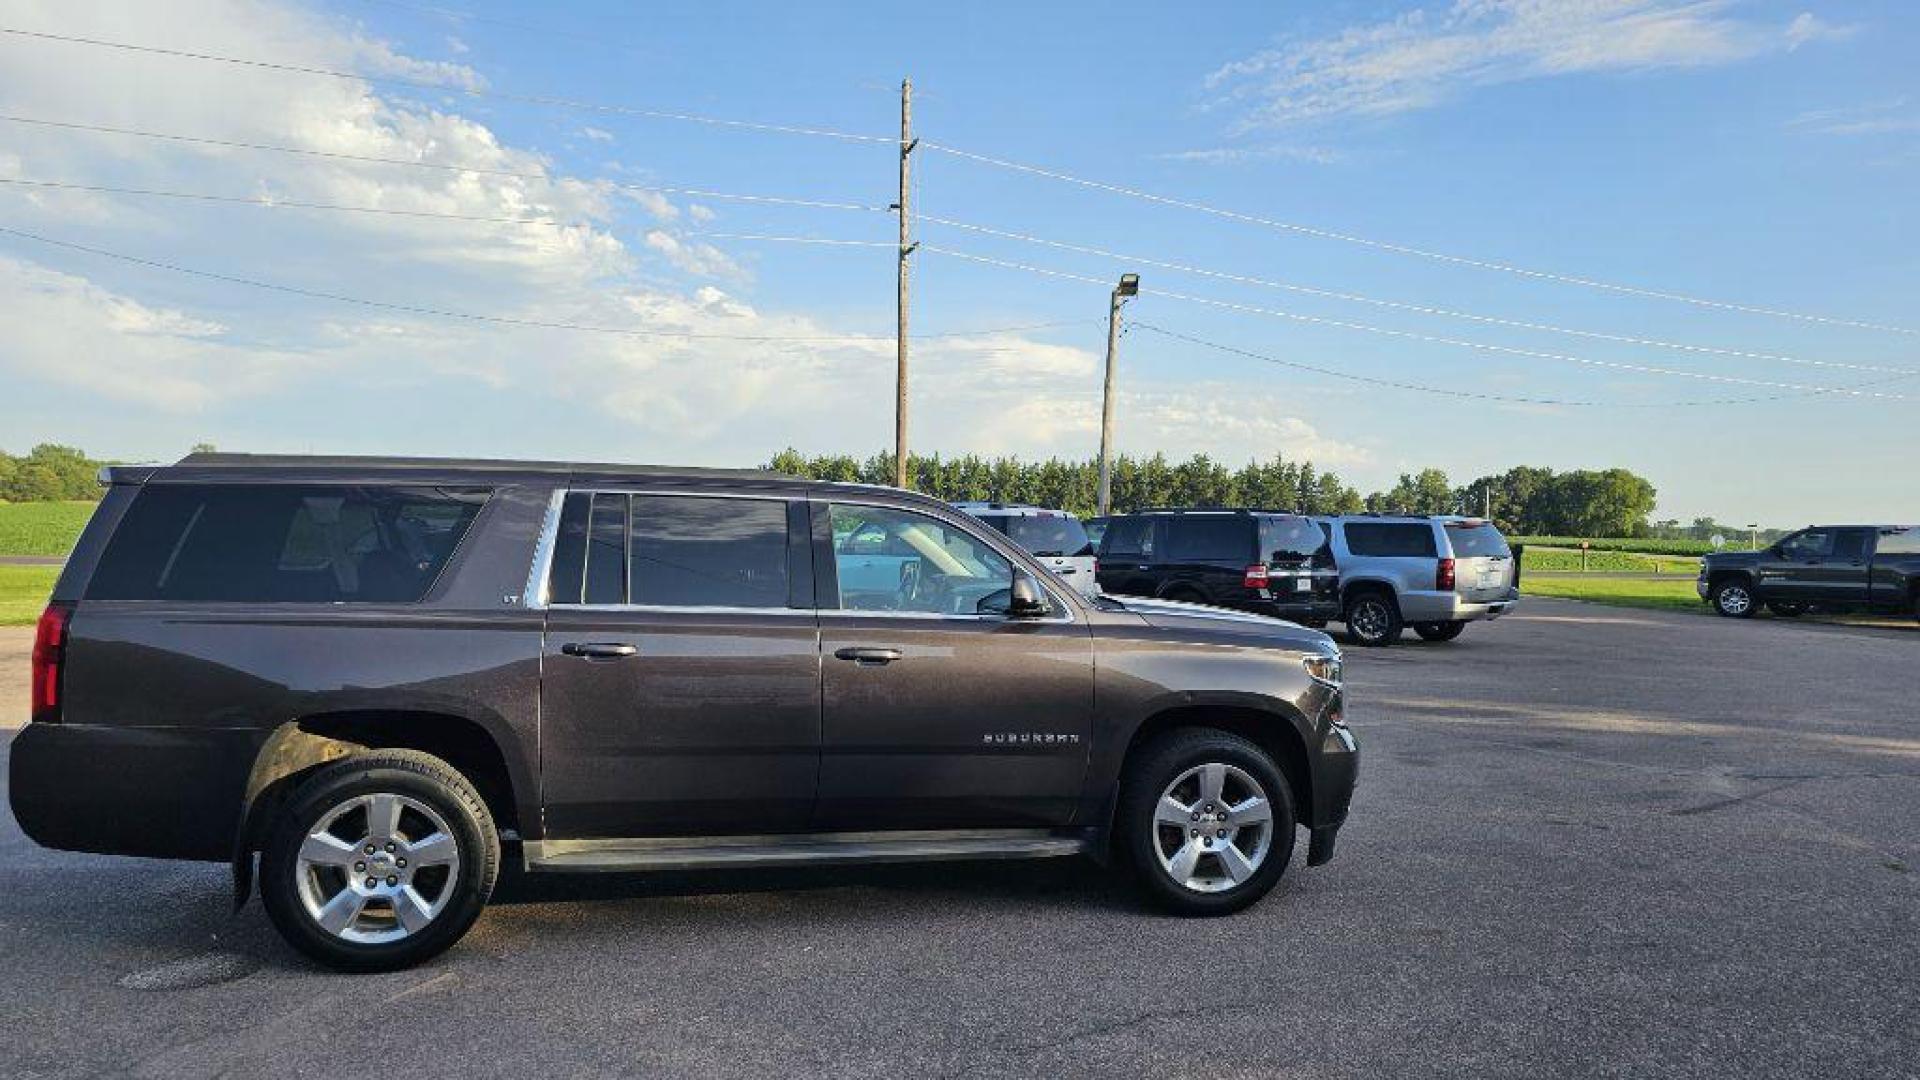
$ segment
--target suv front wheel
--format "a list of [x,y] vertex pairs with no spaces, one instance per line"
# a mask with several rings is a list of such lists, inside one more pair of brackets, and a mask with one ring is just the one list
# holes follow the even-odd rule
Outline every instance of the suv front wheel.
[[1364,646],[1383,646],[1392,644],[1399,638],[1403,627],[1402,617],[1392,596],[1378,589],[1365,589],[1350,596],[1346,604],[1343,617],[1347,630],[1346,637],[1352,643]]
[[1290,789],[1271,757],[1253,743],[1234,735],[1213,729],[1185,729],[1163,737],[1143,751],[1126,774],[1119,807],[1121,834],[1143,889],[1159,906],[1184,915],[1224,915],[1244,909],[1264,896],[1280,878],[1290,859],[1294,841],[1295,819]]
[[271,831],[261,854],[261,895],[268,916],[289,943],[315,961],[348,971],[385,971],[407,967],[432,957],[459,940],[477,919],[495,884],[500,862],[499,839],[490,812],[471,784],[445,761],[413,750],[365,751],[320,768],[295,790]]
[[1722,616],[1734,618],[1747,618],[1753,615],[1758,606],[1751,588],[1744,579],[1735,578],[1722,581],[1715,585],[1711,593],[1712,605],[1716,613]]

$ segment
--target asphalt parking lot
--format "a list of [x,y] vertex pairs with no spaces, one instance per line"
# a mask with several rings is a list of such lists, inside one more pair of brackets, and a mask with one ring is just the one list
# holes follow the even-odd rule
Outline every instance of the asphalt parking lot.
[[8,1076],[384,1075],[1283,1076],[1920,1076],[1920,637],[1914,631],[1722,620],[1530,599],[1518,614],[1446,644],[1350,654],[1351,717],[1366,752],[1353,815],[1333,864],[1309,871],[1298,861],[1273,897],[1236,918],[1191,922],[1148,914],[1122,881],[1083,863],[994,864],[687,878],[512,880],[463,946],[424,969],[382,976],[342,977],[311,968],[279,943],[256,906],[230,913],[225,867],[75,856],[36,849],[0,814],[0,1035]]

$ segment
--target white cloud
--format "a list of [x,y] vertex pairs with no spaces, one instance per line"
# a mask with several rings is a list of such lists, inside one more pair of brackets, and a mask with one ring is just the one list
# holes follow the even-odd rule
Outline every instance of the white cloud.
[[600,142],[611,143],[615,141],[615,137],[612,133],[600,128],[589,126],[583,126],[580,130],[580,134],[590,140]]
[[1221,95],[1218,103],[1244,107],[1241,128],[1283,127],[1347,116],[1385,115],[1432,107],[1474,87],[1590,72],[1619,72],[1721,65],[1842,33],[1805,13],[1783,32],[1736,15],[1730,0],[1460,0],[1442,13],[1417,9],[1383,22],[1351,27],[1326,38],[1288,41],[1217,69],[1206,80],[1207,89]]
[[1155,156],[1162,160],[1212,165],[1236,165],[1260,161],[1283,160],[1322,165],[1337,164],[1345,159],[1345,154],[1330,148],[1317,146],[1271,145],[1266,146],[1206,148],[1167,152]]
[[687,206],[687,214],[692,221],[701,224],[711,223],[718,216],[712,209],[702,204],[694,203]]
[[1809,12],[1802,12],[1791,21],[1785,33],[1788,51],[1793,51],[1808,43],[1825,40],[1842,40],[1852,36],[1859,28],[1852,26],[1837,26],[1825,22]]
[[747,274],[734,260],[711,244],[684,241],[661,229],[653,229],[645,233],[643,239],[646,247],[663,255],[672,265],[686,273],[701,277],[717,277],[738,280],[745,278]]
[[80,387],[103,398],[173,412],[195,411],[223,398],[248,394],[281,378],[295,362],[290,355],[222,342],[225,326],[175,309],[152,307],[74,276],[0,255],[0,325],[6,328],[4,348],[0,348],[0,373],[23,374],[54,383]]
[[1920,110],[1906,97],[1885,101],[1805,112],[1787,122],[1788,129],[1812,133],[1841,136],[1866,136],[1920,132]]

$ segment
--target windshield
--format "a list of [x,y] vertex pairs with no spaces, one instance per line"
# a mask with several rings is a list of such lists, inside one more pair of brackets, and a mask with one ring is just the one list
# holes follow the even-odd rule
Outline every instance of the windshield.
[[1089,556],[1094,553],[1093,545],[1080,521],[1068,513],[1037,515],[1000,515],[982,516],[981,520],[1009,537],[1012,541],[1031,554],[1044,557],[1061,556]]
[[1481,522],[1477,523],[1449,523],[1446,533],[1451,543],[1455,557],[1460,558],[1487,557],[1502,559],[1511,557],[1511,553],[1503,537],[1491,524]]

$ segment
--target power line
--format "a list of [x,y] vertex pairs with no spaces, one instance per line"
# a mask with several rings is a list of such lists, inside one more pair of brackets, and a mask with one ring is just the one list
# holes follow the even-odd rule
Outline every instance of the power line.
[[893,242],[786,235],[701,231],[695,231],[682,234],[690,237],[720,239],[755,242],[776,242],[815,245],[890,248],[897,247]]
[[1130,325],[1176,340],[1280,366],[1377,386],[1458,398],[1498,402],[1572,407],[1631,408],[1691,407],[1769,402],[1804,397],[1832,391],[1818,390],[1751,397],[1653,402],[1620,402],[1515,396],[1481,393],[1372,377],[1287,360],[1196,337],[1136,320]]
[[[564,330],[631,337],[788,343],[831,342],[894,342],[893,334],[784,335],[717,334],[686,331],[638,329],[494,315],[398,303],[310,289],[183,266],[58,239],[0,225],[0,234],[148,268],[273,292],[409,314],[529,328]],[[916,335],[922,338],[956,338],[977,337],[1056,325],[1077,325],[1091,320],[1077,319],[1018,327],[997,327]]]
[[[1632,364],[1444,337],[1344,321],[1156,289],[1154,296],[1219,308],[1418,341],[1517,356],[1562,361],[1615,370],[1765,388],[1906,401],[1914,398],[1854,388],[1819,387]],[[921,249],[969,261],[1104,286],[1103,280],[1007,260],[996,259],[923,243]]]
[[936,216],[920,215],[920,220],[966,231],[1110,259],[1128,264],[1150,266],[1238,283],[1428,315],[1447,317],[1498,326],[1695,353],[1780,362],[1819,367],[1904,375],[1920,375],[1920,370],[1893,368],[1800,358],[1784,355],[1673,342],[1524,321],[1406,302],[1390,300],[1208,269],[1201,267],[1110,251]]
[[873,143],[896,143],[894,137],[852,133],[824,128],[778,124],[539,95],[521,94],[391,75],[371,75],[313,66],[267,61],[85,37],[0,27],[0,33],[20,37],[282,72],[420,89],[546,107],[701,124],[715,127]]
[[[556,184],[563,179],[544,173],[353,154],[254,142],[229,140],[0,114],[0,121],[90,133],[129,136],[207,146],[278,153],[336,160],[512,178]],[[881,205],[819,200],[793,197],[718,191],[708,189],[656,186],[608,180],[579,180],[583,185],[601,185],[643,193],[811,208],[887,213],[888,209]]]
[[1920,335],[1918,329],[1722,301],[1561,273],[1531,269],[1507,263],[1446,253],[1230,210],[1184,199],[1091,179],[929,141],[922,144],[925,148],[963,159],[1083,187],[1226,219],[1408,256],[1639,297],[1684,303],[1694,306],[1808,322],[1909,335]]

